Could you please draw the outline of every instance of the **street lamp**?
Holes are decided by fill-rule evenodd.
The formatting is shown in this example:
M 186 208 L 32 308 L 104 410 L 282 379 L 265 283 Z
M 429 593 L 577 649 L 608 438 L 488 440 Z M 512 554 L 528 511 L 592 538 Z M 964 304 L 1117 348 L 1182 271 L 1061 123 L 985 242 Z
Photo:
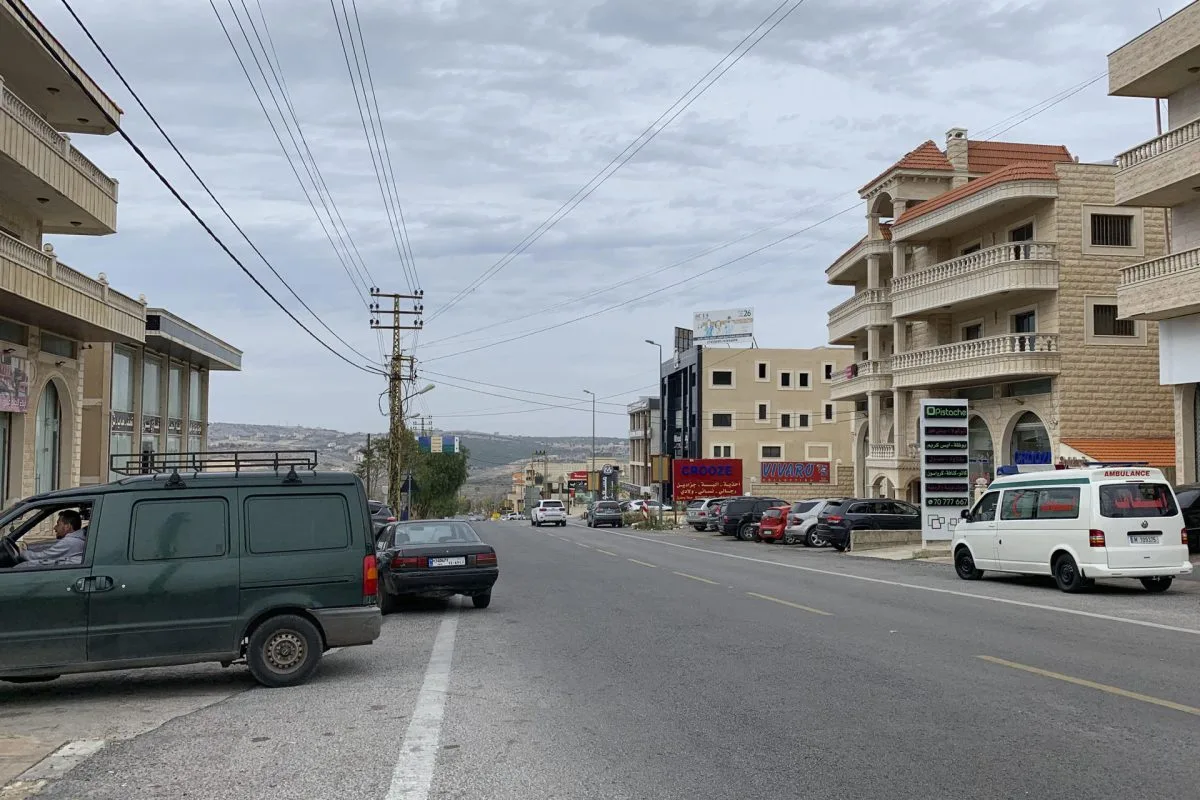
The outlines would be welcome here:
M 591 396 L 592 400 L 592 472 L 596 472 L 596 438 L 595 434 L 596 416 L 596 397 L 595 393 L 587 389 L 583 389 L 584 393 Z
M 408 395 L 405 399 L 406 400 L 428 393 L 436 388 L 435 384 L 430 383 L 421 389 L 413 393 Z

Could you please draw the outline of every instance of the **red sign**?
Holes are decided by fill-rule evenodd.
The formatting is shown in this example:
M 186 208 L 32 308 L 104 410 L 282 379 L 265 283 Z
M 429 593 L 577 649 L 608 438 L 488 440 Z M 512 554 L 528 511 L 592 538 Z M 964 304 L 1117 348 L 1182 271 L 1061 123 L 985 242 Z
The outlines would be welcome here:
M 574 471 L 569 474 L 568 479 L 571 481 L 587 481 L 588 477 L 588 471 Z
M 743 495 L 743 480 L 742 461 L 738 459 L 674 459 L 673 464 L 673 496 L 675 501 L 682 501 L 703 498 L 738 496 Z
M 831 467 L 830 462 L 761 462 L 761 480 L 765 483 L 830 483 Z

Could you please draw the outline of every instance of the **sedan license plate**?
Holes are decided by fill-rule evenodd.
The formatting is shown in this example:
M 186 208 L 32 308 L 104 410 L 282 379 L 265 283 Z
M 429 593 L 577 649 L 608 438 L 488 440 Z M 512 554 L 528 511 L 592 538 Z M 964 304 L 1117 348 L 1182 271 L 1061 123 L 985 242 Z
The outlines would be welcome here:
M 457 557 L 433 557 L 429 558 L 428 563 L 431 568 L 438 567 L 465 566 L 466 562 L 465 556 Z
M 1129 544 L 1141 544 L 1156 545 L 1160 543 L 1160 535 L 1136 534 L 1132 534 L 1128 534 Z

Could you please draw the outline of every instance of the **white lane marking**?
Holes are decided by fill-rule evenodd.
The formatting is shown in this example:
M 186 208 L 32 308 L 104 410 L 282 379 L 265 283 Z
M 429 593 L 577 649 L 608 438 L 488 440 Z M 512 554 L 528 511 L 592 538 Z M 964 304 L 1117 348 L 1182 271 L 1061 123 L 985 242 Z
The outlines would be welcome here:
M 1108 621 L 1118 622 L 1151 628 L 1200 636 L 1200 630 L 1104 614 L 966 592 L 846 573 L 727 553 L 640 536 L 614 532 L 610 534 L 667 546 L 709 554 L 715 556 L 751 562 L 773 565 L 795 570 L 853 580 L 992 602 Z
M 52 780 L 60 778 L 76 766 L 98 752 L 106 744 L 105 740 L 76 740 L 62 746 L 19 776 L 20 781 L 31 781 Z
M 443 618 L 436 635 L 422 685 L 399 754 L 386 800 L 427 800 L 434 775 L 450 676 L 460 607 L 454 604 Z

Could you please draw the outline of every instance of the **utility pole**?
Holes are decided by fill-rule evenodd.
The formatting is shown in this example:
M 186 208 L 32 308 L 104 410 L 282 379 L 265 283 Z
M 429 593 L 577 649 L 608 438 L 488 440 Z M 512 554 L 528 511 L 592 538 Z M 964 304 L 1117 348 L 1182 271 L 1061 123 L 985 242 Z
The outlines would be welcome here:
M 365 472 L 366 476 L 365 484 L 366 492 L 368 499 L 371 499 L 372 481 L 372 471 L 373 467 L 372 460 L 372 449 L 371 434 L 368 433 L 365 454 L 366 468 Z
M 384 293 L 377 287 L 372 287 L 370 293 L 374 300 L 369 307 L 372 313 L 371 328 L 378 330 L 391 330 L 393 334 L 392 351 L 388 373 L 389 411 L 388 472 L 388 505 L 398 514 L 400 504 L 402 439 L 404 428 L 403 405 L 403 382 L 415 380 L 415 360 L 413 356 L 404 356 L 402 348 L 402 331 L 423 329 L 423 322 L 420 317 L 423 312 L 423 291 L 417 290 L 415 294 Z M 389 299 L 393 301 L 391 310 L 382 308 L 379 299 Z M 413 300 L 412 310 L 400 308 L 403 300 Z M 401 324 L 407 315 L 415 317 L 411 325 Z M 382 315 L 390 315 L 390 324 L 382 324 Z

